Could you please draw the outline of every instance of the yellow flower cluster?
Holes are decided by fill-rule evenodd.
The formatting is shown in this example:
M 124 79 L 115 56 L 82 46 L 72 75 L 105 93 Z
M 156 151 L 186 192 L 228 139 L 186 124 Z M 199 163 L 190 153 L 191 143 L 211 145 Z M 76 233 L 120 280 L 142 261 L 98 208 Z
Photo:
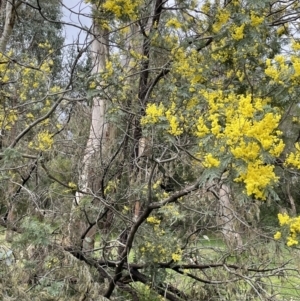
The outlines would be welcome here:
M 164 116 L 165 108 L 163 104 L 161 102 L 158 106 L 154 103 L 150 104 L 148 104 L 145 113 L 147 114 L 141 120 L 141 124 L 144 125 L 149 124 L 153 124 L 158 123 L 160 118 Z
M 159 225 L 161 221 L 157 218 L 153 216 L 151 216 L 147 218 L 147 222 L 150 224 Z
M 224 26 L 229 19 L 230 15 L 230 12 L 225 9 L 219 9 L 216 15 L 216 20 L 214 24 L 213 25 L 213 32 L 215 33 L 219 32 L 222 27 L 223 26 Z
M 148 59 L 147 58 L 137 51 L 135 51 L 132 49 L 129 51 L 131 56 L 137 60 L 140 61 L 144 59 Z
M 40 69 L 41 71 L 46 73 L 49 74 L 51 70 L 52 64 L 53 66 L 53 60 L 51 59 L 46 60 L 41 66 Z
M 116 190 L 118 184 L 118 180 L 111 180 L 110 182 L 109 180 L 104 190 L 104 193 L 107 194 L 111 192 Z
M 290 221 L 290 217 L 285 213 L 283 214 L 279 213 L 278 216 L 278 218 L 280 226 L 288 225 L 289 221 Z
M 166 261 L 169 259 L 168 256 L 168 250 L 164 245 L 160 243 L 156 244 L 152 242 L 148 241 L 141 245 L 139 249 L 143 256 L 151 256 L 154 263 L 155 262 L 156 263 L 162 261 Z
M 273 81 L 280 84 L 284 84 L 284 80 L 290 72 L 290 67 L 289 69 L 288 63 L 287 65 L 285 59 L 282 55 L 279 55 L 275 56 L 274 61 L 273 61 L 269 59 L 266 60 L 266 65 L 265 74 L 273 79 Z
M 176 29 L 181 28 L 182 26 L 182 24 L 177 20 L 179 19 L 174 18 L 170 19 L 166 24 L 166 27 L 172 27 Z
M 32 61 L 30 58 L 25 56 L 22 63 L 29 67 L 23 67 L 19 65 L 11 65 L 8 74 L 6 71 L 4 79 L 8 80 L 13 81 L 16 76 L 18 77 L 17 83 L 20 83 L 18 89 L 19 99 L 23 101 L 31 100 L 35 100 L 34 97 L 44 95 L 44 90 L 47 86 L 53 64 L 53 61 L 50 56 L 46 59 L 45 59 L 41 65 L 36 61 Z M 43 44 L 39 44 L 39 48 L 49 49 L 49 53 L 51 53 L 51 45 L 47 42 Z M 1 65 L 0 66 L 0 79 L 1 77 Z
M 43 131 L 37 134 L 37 142 L 30 142 L 28 146 L 31 148 L 41 151 L 46 151 L 51 149 L 54 141 L 53 140 L 53 136 L 47 131 Z
M 112 61 L 108 61 L 107 59 L 105 66 L 105 70 L 101 70 L 101 79 L 105 81 L 107 80 L 113 75 L 114 71 L 113 65 Z
M 298 56 L 292 56 L 291 59 L 292 65 L 294 69 L 294 74 L 292 75 L 292 79 L 297 81 L 297 84 L 300 82 L 298 81 L 300 77 L 300 57 Z
M 51 43 L 50 45 L 49 41 L 47 41 L 43 43 L 39 43 L 38 46 L 39 48 L 46 49 L 51 49 Z
M 10 130 L 15 123 L 18 119 L 17 111 L 15 110 L 3 110 L 1 107 L 0 109 L 0 127 L 1 129 Z
M 212 154 L 208 153 L 205 157 L 204 163 L 203 161 L 203 166 L 208 168 L 217 167 L 220 165 L 220 161 L 218 159 L 214 158 Z
M 266 199 L 266 189 L 270 187 L 279 180 L 275 174 L 273 165 L 266 164 L 263 154 L 266 153 L 277 158 L 282 152 L 285 146 L 281 137 L 281 132 L 277 130 L 281 117 L 276 110 L 264 112 L 270 100 L 267 98 L 263 99 L 249 94 L 243 95 L 230 92 L 226 94 L 221 90 L 201 90 L 193 92 L 193 96 L 189 101 L 185 102 L 186 107 L 178 107 L 173 100 L 168 111 L 163 104 L 149 104 L 146 109 L 146 116 L 142 118 L 142 125 L 168 122 L 169 126 L 168 132 L 175 136 L 183 133 L 186 131 L 199 138 L 200 155 L 199 159 L 203 159 L 203 166 L 207 168 L 212 168 L 220 166 L 219 154 L 226 152 L 232 155 L 233 168 L 237 175 L 235 181 L 244 183 L 246 188 L 247 195 L 262 199 Z M 214 147 L 212 152 L 209 146 L 202 145 L 202 140 L 209 136 L 214 136 Z M 205 102 L 208 110 L 204 113 L 193 108 L 198 105 L 200 101 Z M 287 161 L 291 165 L 297 158 L 291 154 Z M 189 124 L 194 124 L 188 128 L 185 125 L 189 117 Z M 299 165 L 300 163 L 300 153 L 299 155 Z M 193 105 L 188 106 L 189 102 Z
M 297 167 L 295 168 L 300 169 L 300 144 L 297 142 L 295 145 L 296 152 L 291 152 L 287 157 L 285 161 L 285 165 L 288 166 Z
M 300 235 L 300 216 L 298 217 L 289 217 L 289 215 L 285 213 L 285 214 L 278 213 L 278 218 L 280 226 L 287 226 L 289 229 L 289 234 L 287 238 L 287 246 L 293 246 L 298 244 L 299 243 L 298 238 L 299 233 Z M 274 239 L 280 239 L 282 235 L 281 232 L 277 232 L 274 236 Z
M 239 55 L 248 55 L 248 50 L 239 48 L 240 52 L 235 55 L 235 49 L 228 46 L 230 38 L 228 35 L 211 43 L 211 57 L 219 63 L 230 59 L 234 66 L 226 75 L 234 88 L 227 86 L 228 90 L 224 89 L 224 80 L 221 68 L 219 77 L 216 71 L 216 77 L 208 84 L 206 75 L 212 72 L 210 64 L 204 59 L 205 53 L 182 47 L 175 48 L 171 51 L 172 65 L 170 76 L 174 89 L 166 102 L 153 104 L 149 104 L 146 108 L 146 113 L 142 120 L 142 125 L 153 124 L 169 124 L 165 131 L 174 136 L 187 134 L 196 137 L 199 148 L 195 149 L 195 153 L 200 155 L 204 167 L 209 168 L 220 167 L 223 158 L 226 154 L 237 182 L 243 183 L 247 195 L 265 199 L 268 191 L 278 180 L 272 165 L 267 163 L 265 158 L 277 157 L 281 154 L 285 146 L 278 128 L 281 117 L 277 110 L 269 107 L 270 99 L 260 97 L 259 92 L 251 93 L 244 91 L 240 93 L 235 93 L 234 83 L 238 81 L 245 83 L 248 70 L 253 70 L 250 64 L 243 62 L 244 69 L 238 63 Z M 258 26 L 264 22 L 264 18 L 253 12 L 247 13 L 245 23 L 241 25 L 230 25 L 231 38 L 238 41 L 244 38 L 246 32 L 253 30 L 252 26 Z M 277 56 L 272 60 L 266 60 L 265 72 L 272 80 L 283 81 L 285 75 L 291 70 L 287 66 L 286 59 L 281 56 Z M 221 9 L 217 12 L 214 28 L 220 30 L 230 19 L 229 7 Z M 253 53 L 259 50 L 259 41 L 256 40 L 253 46 Z M 294 69 L 298 70 L 298 63 L 295 57 Z M 204 9 L 210 11 L 209 5 L 205 5 Z M 187 83 L 187 88 L 182 83 Z
M 138 247 L 141 254 L 145 259 L 145 260 L 149 259 L 153 262 L 158 263 L 156 262 L 169 261 L 171 257 L 175 261 L 181 260 L 181 256 L 182 252 L 180 247 L 177 242 L 172 236 L 170 237 L 170 233 L 166 233 L 161 226 L 161 220 L 153 216 L 151 216 L 146 219 L 147 223 L 151 225 L 151 236 L 147 235 L 144 240 L 142 244 Z
M 77 185 L 73 182 L 69 182 L 68 185 L 72 190 L 76 190 L 77 189 Z
M 129 17 L 130 20 L 133 20 L 137 18 L 137 9 L 139 6 L 141 2 L 138 0 L 106 0 L 103 5 L 103 8 L 107 11 L 112 13 L 118 18 L 125 17 Z
M 10 74 L 11 76 L 10 68 L 8 68 L 8 62 L 10 61 L 7 59 L 13 55 L 13 53 L 11 50 L 5 57 L 1 52 L 0 55 L 0 63 L 1 61 L 0 68 L 0 82 L 2 83 L 6 83 L 10 81 Z
M 239 177 L 234 180 L 237 182 L 244 182 L 246 186 L 246 191 L 248 195 L 254 195 L 255 198 L 264 200 L 266 197 L 264 191 L 264 189 L 273 183 L 278 181 L 279 178 L 275 175 L 274 170 L 274 165 L 268 165 L 264 164 L 261 160 L 257 160 L 254 162 L 249 162 L 247 168 L 246 172 L 241 171 Z
M 296 41 L 294 40 L 293 39 L 292 44 L 291 46 L 294 51 L 300 51 L 300 41 Z
M 231 148 L 231 153 L 237 158 L 244 160 L 245 162 L 254 161 L 257 159 L 258 155 L 260 152 L 260 146 L 258 143 L 258 142 L 251 141 L 247 143 L 243 140 L 241 141 L 240 141 L 239 145 L 234 148 Z
M 209 133 L 210 131 L 209 129 L 205 124 L 203 117 L 201 116 L 200 118 L 199 116 L 196 127 L 195 135 L 200 138 L 203 137 Z
M 146 109 L 146 116 L 144 116 L 141 120 L 141 124 L 143 125 L 150 124 L 154 124 L 166 119 L 169 125 L 169 127 L 168 131 L 171 135 L 176 136 L 177 136 L 183 133 L 183 129 L 180 125 L 180 121 L 183 117 L 179 116 L 176 113 L 176 107 L 175 103 L 171 103 L 171 105 L 167 110 L 161 102 L 159 105 L 157 105 L 153 103 L 148 105 Z
M 231 31 L 232 32 L 231 35 L 233 39 L 238 41 L 239 40 L 243 39 L 244 37 L 244 30 L 245 24 L 243 24 L 239 26 L 234 25 L 232 26 Z
M 96 87 L 96 82 L 95 81 L 91 81 L 89 85 L 90 90 L 91 89 L 95 89 Z
M 205 80 L 202 73 L 203 69 L 200 67 L 201 63 L 204 63 L 204 57 L 198 52 L 194 49 L 188 52 L 183 48 L 179 47 L 171 51 L 171 55 L 173 62 L 173 66 L 172 66 L 174 74 L 177 74 L 186 79 L 191 85 L 192 88 L 196 83 L 200 83 Z M 195 66 L 195 62 L 198 62 L 198 66 Z
M 209 111 L 207 119 L 211 121 L 211 125 L 205 124 L 203 116 L 198 119 L 197 130 L 196 135 L 201 137 L 210 130 L 207 128 L 215 128 L 216 133 L 220 132 L 217 137 L 226 139 L 226 144 L 231 147 L 232 152 L 239 158 L 245 156 L 255 158 L 253 151 L 258 150 L 256 143 L 262 144 L 264 150 L 269 151 L 275 156 L 279 155 L 283 149 L 284 145 L 281 139 L 277 138 L 281 133 L 278 131 L 276 132 L 281 116 L 275 113 L 267 113 L 259 119 L 255 118 L 256 112 L 263 112 L 264 106 L 268 103 L 268 99 L 254 98 L 250 95 L 236 95 L 232 93 L 224 97 L 222 91 L 218 90 L 213 92 L 200 91 L 201 95 L 205 97 L 209 105 Z M 222 119 L 225 124 L 221 133 L 219 124 Z M 244 153 L 251 150 L 250 156 Z M 249 139 L 254 139 L 253 144 Z M 243 139 L 247 136 L 247 142 Z
M 255 27 L 260 25 L 264 20 L 264 19 L 263 15 L 262 17 L 260 17 L 253 12 L 251 12 L 250 15 L 250 19 L 251 23 L 250 24 Z
M 178 248 L 176 251 L 177 252 L 172 253 L 172 260 L 175 262 L 177 262 L 181 260 L 182 256 L 182 250 Z
M 43 151 L 51 149 L 51 148 L 53 144 L 53 136 L 47 131 L 43 131 L 38 134 L 38 145 L 37 147 L 38 149 Z
M 171 135 L 176 136 L 177 136 L 183 133 L 183 129 L 180 127 L 179 123 L 179 119 L 176 113 L 176 106 L 174 102 L 172 102 L 171 107 L 167 110 L 165 112 L 165 116 L 167 120 L 169 123 L 169 127 L 170 127 L 168 131 Z
M 165 206 L 164 205 L 163 214 L 166 219 L 174 219 L 174 217 L 176 218 L 180 217 L 179 208 L 177 204 L 176 206 L 173 202 L 172 204 L 169 204 Z
M 279 240 L 282 236 L 281 232 L 277 231 L 274 235 L 274 239 L 277 240 Z
M 276 157 L 280 155 L 284 148 L 284 143 L 280 138 L 281 132 L 277 130 L 281 116 L 279 114 L 270 112 L 263 114 L 265 105 L 268 103 L 268 99 L 254 98 L 250 95 L 236 95 L 232 92 L 225 96 L 221 90 L 213 91 L 200 91 L 201 96 L 205 98 L 209 106 L 209 110 L 207 114 L 198 118 L 195 129 L 195 135 L 200 138 L 204 138 L 208 135 L 214 135 L 216 139 L 215 146 L 216 153 L 222 153 L 225 149 L 229 149 L 235 161 L 240 163 L 233 166 L 238 175 L 235 181 L 244 183 L 246 187 L 246 194 L 253 195 L 257 198 L 265 199 L 265 188 L 269 187 L 279 179 L 276 176 L 272 165 L 265 164 L 262 158 L 262 153 L 267 152 L 271 155 Z M 218 167 L 219 161 L 215 159 L 212 153 L 208 152 L 209 153 L 205 156 L 204 167 Z M 256 117 L 258 112 L 261 117 Z

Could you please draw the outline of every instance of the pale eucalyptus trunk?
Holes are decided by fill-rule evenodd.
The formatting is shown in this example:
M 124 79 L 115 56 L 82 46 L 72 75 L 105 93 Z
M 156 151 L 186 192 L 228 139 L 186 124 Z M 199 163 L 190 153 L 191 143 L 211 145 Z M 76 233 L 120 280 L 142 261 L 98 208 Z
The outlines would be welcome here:
M 290 215 L 294 217 L 297 215 L 297 211 L 294 198 L 293 197 L 291 191 L 291 183 L 289 182 L 287 182 L 286 189 L 288 197 L 289 202 L 291 207 L 290 210 Z
M 17 3 L 14 0 L 10 1 L 1 0 L 0 3 L 0 20 L 3 29 L 1 33 L 0 40 L 0 53 L 3 54 L 6 52 L 7 45 L 12 33 L 15 23 L 16 12 L 17 8 L 21 3 Z M 12 241 L 14 232 L 10 230 L 10 227 L 13 226 L 14 221 L 16 220 L 17 212 L 15 204 L 10 202 L 9 199 L 14 193 L 15 185 L 9 182 L 9 186 L 6 194 L 8 197 L 8 206 L 7 223 L 8 227 L 6 233 L 6 241 Z
M 13 30 L 15 23 L 17 9 L 21 4 L 23 2 L 12 0 L 8 1 L 1 1 L 0 5 L 1 13 L 0 11 L 1 22 L 4 21 L 3 30 L 1 34 L 0 41 L 0 52 L 3 53 L 5 52 L 7 45 L 9 39 Z
M 96 96 L 93 100 L 91 116 L 91 121 L 88 140 L 85 149 L 83 159 L 81 165 L 81 170 L 78 183 L 79 190 L 84 193 L 78 192 L 76 193 L 74 205 L 72 211 L 75 211 L 77 206 L 79 206 L 85 194 L 94 194 L 93 189 L 91 189 L 90 177 L 91 169 L 94 164 L 96 159 L 103 155 L 107 150 L 111 130 L 107 123 L 106 116 L 106 111 L 107 105 L 106 100 Z M 69 227 L 69 238 L 72 245 L 81 246 L 84 251 L 92 250 L 94 246 L 95 227 L 91 227 L 85 219 L 85 215 L 78 218 L 71 213 L 71 219 Z M 93 41 L 91 47 L 93 63 L 92 75 L 96 75 L 100 72 L 104 70 L 107 62 L 109 53 L 108 42 L 108 29 L 99 28 L 99 26 L 94 23 Z M 87 231 L 86 235 L 83 234 Z
M 236 249 L 241 249 L 243 245 L 242 239 L 239 231 L 239 227 L 240 223 L 237 219 L 233 202 L 234 202 L 230 187 L 224 183 L 219 186 L 219 210 L 218 214 L 220 227 L 226 243 L 228 247 Z

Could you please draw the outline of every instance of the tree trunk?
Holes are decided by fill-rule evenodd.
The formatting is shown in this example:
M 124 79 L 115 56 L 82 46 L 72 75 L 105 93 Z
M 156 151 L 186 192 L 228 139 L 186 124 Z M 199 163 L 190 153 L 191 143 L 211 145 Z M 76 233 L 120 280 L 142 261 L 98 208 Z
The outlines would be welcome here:
M 100 189 L 98 184 L 96 189 L 92 189 L 90 179 L 91 169 L 96 158 L 105 154 L 107 147 L 110 134 L 110 130 L 105 118 L 106 108 L 107 105 L 105 100 L 94 96 L 91 117 L 91 122 L 89 135 L 82 162 L 78 186 L 83 193 L 77 192 L 75 198 L 73 209 L 74 210 L 79 206 L 85 192 L 94 194 L 96 190 Z M 85 215 L 78 219 L 71 212 L 71 219 L 69 227 L 70 242 L 73 245 L 81 246 L 85 251 L 93 249 L 94 243 L 95 227 L 92 227 L 86 219 Z M 94 28 L 94 39 L 92 45 L 92 51 L 93 65 L 92 74 L 95 75 L 104 70 L 107 62 L 109 52 L 108 43 L 108 33 L 107 29 L 99 28 L 95 21 Z M 82 237 L 88 228 L 91 229 L 86 233 L 85 237 Z
M 0 22 L 3 22 L 3 29 L 1 33 L 0 42 L 0 53 L 5 53 L 8 42 L 15 24 L 16 11 L 17 7 L 14 0 L 10 1 L 0 1 Z M 17 211 L 14 202 L 9 199 L 13 196 L 15 189 L 15 185 L 9 182 L 9 187 L 6 193 L 7 200 L 8 210 L 6 218 L 8 228 L 6 232 L 6 240 L 11 242 L 13 238 L 13 231 L 10 230 L 9 227 L 13 226 L 13 224 L 16 219 Z M 14 124 L 12 133 L 14 137 L 15 126 Z M 19 6 L 21 3 L 16 4 Z M 1 142 L 2 147 L 2 141 Z
M 221 231 L 223 235 L 227 245 L 231 248 L 235 248 L 240 249 L 243 245 L 242 239 L 239 231 L 238 222 L 236 216 L 233 204 L 233 200 L 230 187 L 225 184 L 221 184 L 219 191 L 219 221 L 221 225 Z
M 291 208 L 290 210 L 290 212 L 291 210 L 290 215 L 294 217 L 297 215 L 297 211 L 294 198 L 293 197 L 291 193 L 290 186 L 291 186 L 290 182 L 287 182 L 287 187 L 286 185 L 287 193 L 288 197 Z
M 14 0 L 10 0 L 12 1 L 6 1 L 6 4 L 4 12 L 3 10 L 4 6 L 3 4 L 5 3 L 1 3 L 1 16 L 4 20 L 4 14 L 5 16 L 5 22 L 3 28 L 3 32 L 1 33 L 0 44 L 0 52 L 3 53 L 5 52 L 6 48 L 9 38 L 10 37 L 15 23 L 16 11 L 17 7 L 22 3 L 18 2 L 17 5 Z

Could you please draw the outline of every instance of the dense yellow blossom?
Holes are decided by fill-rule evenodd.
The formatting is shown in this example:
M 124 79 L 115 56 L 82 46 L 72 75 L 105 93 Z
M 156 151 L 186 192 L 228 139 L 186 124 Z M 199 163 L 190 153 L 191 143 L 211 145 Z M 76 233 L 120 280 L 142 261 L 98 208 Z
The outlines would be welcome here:
M 231 34 L 233 39 L 238 41 L 239 40 L 243 39 L 244 37 L 244 30 L 245 24 L 243 24 L 239 26 L 234 25 L 232 28 L 232 34 Z
M 152 186 L 153 189 L 155 189 L 159 188 L 162 181 L 160 180 L 159 180 L 155 182 Z
M 172 83 L 172 91 L 166 93 L 166 101 L 162 98 L 153 99 L 153 103 L 146 106 L 145 115 L 142 119 L 142 125 L 145 129 L 148 124 L 155 124 L 160 131 L 175 136 L 188 137 L 193 136 L 196 145 L 192 152 L 202 163 L 205 168 L 224 168 L 223 159 L 228 160 L 233 177 L 238 182 L 242 184 L 245 194 L 257 198 L 266 199 L 269 193 L 278 182 L 278 177 L 275 173 L 273 160 L 281 155 L 285 147 L 281 133 L 278 129 L 281 119 L 281 112 L 276 108 L 272 107 L 273 95 L 268 90 L 262 91 L 256 83 L 256 78 L 250 73 L 254 70 L 258 72 L 255 61 L 260 52 L 260 36 L 259 31 L 265 21 L 264 12 L 260 14 L 250 8 L 241 8 L 244 19 L 236 19 L 232 12 L 234 8 L 230 5 L 214 9 L 207 3 L 201 8 L 205 14 L 215 15 L 212 26 L 215 33 L 228 31 L 225 35 L 221 34 L 210 43 L 209 50 L 209 57 L 214 62 L 208 61 L 204 51 L 198 51 L 192 47 L 178 45 L 171 50 L 170 58 L 173 62 L 169 72 L 170 77 L 163 79 Z M 262 80 L 272 84 L 287 83 L 294 71 L 294 76 L 300 77 L 300 65 L 296 56 L 292 61 L 281 55 L 261 57 L 259 64 Z M 250 37 L 254 34 L 258 36 L 250 47 L 246 46 L 247 42 L 246 35 Z M 252 56 L 253 60 L 246 61 L 250 51 Z M 251 83 L 255 83 L 253 90 L 250 89 Z M 213 78 L 209 83 L 207 75 Z M 236 5 L 241 2 L 235 1 Z M 230 68 L 226 67 L 229 62 Z
M 214 158 L 212 154 L 210 154 L 210 153 L 206 155 L 203 164 L 206 167 L 218 167 L 220 165 L 220 161 L 218 159 Z
M 151 216 L 147 218 L 147 222 L 151 224 L 160 224 L 161 221 L 157 218 L 153 216 Z
M 143 117 L 141 121 L 142 125 L 159 123 L 160 119 L 164 118 L 168 121 L 169 127 L 168 131 L 172 136 L 177 136 L 183 133 L 183 129 L 180 125 L 180 116 L 177 116 L 174 103 L 172 103 L 170 107 L 167 109 L 160 103 L 159 105 L 153 104 L 149 104 L 146 109 L 146 116 Z
M 295 51 L 300 51 L 300 41 L 297 41 L 293 40 L 292 43 L 292 49 Z
M 285 161 L 285 165 L 288 166 L 294 167 L 298 169 L 300 169 L 300 144 L 297 142 L 295 145 L 295 152 L 291 152 L 287 157 Z
M 291 71 L 285 57 L 281 55 L 277 55 L 272 62 L 271 58 L 266 60 L 266 65 L 265 74 L 273 79 L 273 81 L 280 84 L 284 84 L 284 81 Z
M 42 151 L 46 151 L 51 149 L 54 141 L 53 140 L 53 136 L 48 132 L 50 131 L 43 131 L 39 133 L 38 133 L 36 142 L 30 142 L 29 145 L 30 148 L 34 148 L 34 149 Z
M 179 127 L 179 125 L 178 118 L 175 116 L 167 113 L 166 111 L 166 116 L 169 122 L 170 128 L 168 131 L 171 135 L 176 136 L 182 134 L 183 130 L 183 129 Z
M 291 217 L 287 214 L 285 213 L 283 214 L 279 213 L 278 216 L 279 223 L 281 227 L 285 227 L 289 229 L 289 234 L 286 239 L 287 241 L 286 243 L 288 247 L 292 246 L 297 245 L 299 242 L 298 238 L 300 233 L 300 216 L 296 217 Z M 275 239 L 280 239 L 282 236 L 281 232 L 277 232 L 274 236 Z
M 292 56 L 291 59 L 292 65 L 294 69 L 294 73 L 292 77 L 292 79 L 296 80 L 300 78 L 300 60 L 299 56 Z
M 10 130 L 18 119 L 18 115 L 16 110 L 3 110 L 1 107 L 0 110 L 0 127 L 1 129 Z
M 177 136 L 183 133 L 183 129 L 180 126 L 179 116 L 177 116 L 176 111 L 176 107 L 175 103 L 172 103 L 169 109 L 165 111 L 165 116 L 167 120 L 169 123 L 169 129 L 168 131 L 171 135 L 176 136 Z
M 281 232 L 277 231 L 274 235 L 274 239 L 277 240 L 279 240 L 280 239 L 282 235 Z
M 172 27 L 176 29 L 181 28 L 182 26 L 182 25 L 178 20 L 178 19 L 173 18 L 169 20 L 166 24 L 167 27 Z
M 204 136 L 210 132 L 208 128 L 205 124 L 203 117 L 202 116 L 198 118 L 198 121 L 196 126 L 197 130 L 196 129 L 195 135 L 199 137 L 200 138 Z
M 169 109 L 161 104 L 149 104 L 146 109 L 146 115 L 142 120 L 142 125 L 151 124 L 163 124 L 167 123 L 169 126 L 168 132 L 174 136 L 183 134 L 185 130 L 192 131 L 193 135 L 199 139 L 199 146 L 203 148 L 202 139 L 213 136 L 215 140 L 215 148 L 213 152 L 205 148 L 200 153 L 199 159 L 203 159 L 203 166 L 207 168 L 215 168 L 220 166 L 220 160 L 214 156 L 218 152 L 222 153 L 227 149 L 232 157 L 233 162 L 239 163 L 232 166 L 236 173 L 235 181 L 244 183 L 245 187 L 245 193 L 250 196 L 254 196 L 261 199 L 266 199 L 267 193 L 267 189 L 272 187 L 278 180 L 272 164 L 265 164 L 263 153 L 268 152 L 271 156 L 278 157 L 282 152 L 285 146 L 281 137 L 281 133 L 278 128 L 281 117 L 276 110 L 265 112 L 264 111 L 270 100 L 267 98 L 263 99 L 258 97 L 254 97 L 250 94 L 242 95 L 231 92 L 226 94 L 221 90 L 202 90 L 198 90 L 199 98 L 195 97 L 192 98 L 193 105 L 188 110 L 193 112 L 190 116 L 176 107 L 175 102 L 171 102 Z M 198 112 L 192 109 L 198 102 L 204 100 L 207 104 L 207 113 Z M 194 120 L 194 127 L 185 128 L 186 118 Z M 287 162 L 291 163 L 293 158 L 291 154 Z M 281 58 L 279 56 L 276 61 L 281 62 Z
M 137 9 L 140 5 L 140 1 L 136 0 L 106 0 L 103 4 L 103 9 L 107 11 L 112 13 L 118 18 L 125 17 L 129 17 L 131 20 L 136 19 L 137 15 Z
M 182 256 L 182 250 L 178 249 L 177 250 L 177 251 L 173 253 L 172 254 L 172 260 L 175 262 L 177 262 L 181 260 Z
M 297 245 L 298 244 L 298 240 L 297 240 L 290 236 L 288 236 L 287 239 L 287 246 L 292 247 L 290 246 Z
M 51 47 L 51 43 L 50 45 L 49 41 L 45 41 L 44 43 L 40 43 L 38 44 L 39 48 L 46 49 L 50 49 Z
M 231 147 L 231 153 L 237 158 L 239 158 L 247 162 L 256 160 L 259 156 L 260 152 L 260 145 L 256 142 L 249 142 L 241 141 L 239 145 L 235 147 Z
M 250 15 L 251 25 L 255 27 L 260 25 L 264 20 L 264 19 L 263 15 L 262 17 L 260 17 L 253 12 L 252 11 Z
M 153 103 L 154 104 L 148 104 L 148 105 L 145 112 L 146 112 L 146 116 L 142 118 L 141 123 L 142 125 L 149 124 L 154 124 L 158 122 L 160 117 L 163 117 L 165 112 L 165 108 L 161 102 L 159 105 L 157 105 Z
M 284 213 L 284 214 L 279 213 L 278 216 L 278 218 L 280 226 L 282 226 L 288 224 L 290 220 L 290 216 L 289 218 L 288 214 Z
M 228 21 L 230 16 L 230 12 L 225 9 L 219 9 L 216 16 L 216 20 L 213 26 L 213 32 L 217 33 L 221 29 L 223 25 L 225 25 L 227 21 Z
M 241 172 L 239 177 L 234 180 L 237 182 L 244 181 L 246 188 L 246 192 L 248 196 L 254 195 L 255 198 L 265 200 L 266 196 L 264 192 L 264 189 L 273 183 L 277 182 L 279 178 L 275 175 L 274 170 L 274 166 L 265 164 L 259 160 L 255 160 L 257 161 L 248 163 L 247 169 L 245 172 Z

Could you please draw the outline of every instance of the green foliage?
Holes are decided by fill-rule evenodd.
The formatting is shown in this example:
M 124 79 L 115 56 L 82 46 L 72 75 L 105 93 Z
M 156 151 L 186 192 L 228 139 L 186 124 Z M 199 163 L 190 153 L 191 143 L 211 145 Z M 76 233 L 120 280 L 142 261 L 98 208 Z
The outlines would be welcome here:
M 92 29 L 76 24 L 88 37 L 79 44 L 63 45 L 61 1 L 30 1 L 15 3 L 16 18 L 11 20 L 6 49 L 0 56 L 0 144 L 1 148 L 0 189 L 0 224 L 4 226 L 6 237 L 1 238 L 0 255 L 0 291 L 6 299 L 35 300 L 172 300 L 289 300 L 289 292 L 296 292 L 299 266 L 297 250 L 286 250 L 282 241 L 274 241 L 272 237 L 286 239 L 289 246 L 297 245 L 300 231 L 298 187 L 300 163 L 299 116 L 300 45 L 298 20 L 300 9 L 298 1 L 241 0 L 223 1 L 160 1 L 126 0 L 84 1 L 94 6 L 91 16 Z M 1 29 L 5 28 L 7 12 L 2 4 L 0 11 Z M 277 231 L 277 212 L 283 231 Z
M 136 293 L 140 301 L 161 301 L 165 299 L 156 293 L 152 292 L 149 285 L 139 284 L 141 283 L 136 283 L 132 286 L 136 291 Z
M 23 55 L 25 51 L 31 54 L 29 55 L 36 57 L 41 64 L 47 55 L 51 54 L 48 49 L 40 46 L 42 44 L 49 43 L 52 47 L 52 51 L 55 51 L 54 62 L 52 73 L 53 78 L 58 77 L 62 67 L 61 63 L 62 59 L 61 54 L 62 54 L 61 49 L 64 42 L 64 38 L 62 34 L 63 25 L 59 22 L 62 16 L 60 1 L 55 0 L 50 2 L 45 0 L 37 2 L 32 0 L 29 0 L 26 5 L 22 5 L 18 11 L 18 22 L 16 22 L 13 33 L 14 39 L 10 41 L 10 48 L 15 50 L 18 55 Z
M 18 236 L 14 242 L 15 247 L 16 246 L 27 246 L 31 244 L 39 246 L 48 246 L 51 240 L 51 235 L 53 231 L 54 230 L 50 228 L 52 227 L 46 223 L 37 220 L 33 218 L 28 217 L 23 220 L 21 227 L 23 231 L 22 230 L 22 235 Z

